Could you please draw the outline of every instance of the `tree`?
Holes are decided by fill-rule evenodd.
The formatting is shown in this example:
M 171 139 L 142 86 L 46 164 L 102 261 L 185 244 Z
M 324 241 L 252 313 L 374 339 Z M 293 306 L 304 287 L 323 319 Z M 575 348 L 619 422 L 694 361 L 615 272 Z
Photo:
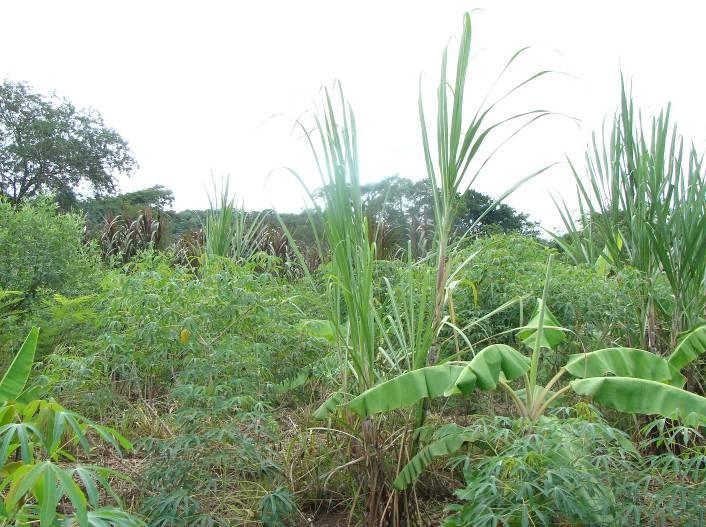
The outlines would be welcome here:
M 432 197 L 427 179 L 415 182 L 394 175 L 379 182 L 360 187 L 365 210 L 369 220 L 382 228 L 390 229 L 392 236 L 400 246 L 406 247 L 408 239 L 414 245 L 424 239 L 425 233 L 433 231 L 434 218 Z M 498 231 L 503 232 L 516 232 L 532 235 L 536 234 L 536 225 L 528 219 L 526 214 L 518 212 L 507 204 L 500 203 L 487 214 L 476 228 L 478 233 L 486 234 Z M 494 199 L 487 195 L 468 188 L 464 194 L 459 195 L 454 230 L 456 235 L 463 235 L 488 207 L 492 205 Z
M 98 198 L 92 198 L 79 203 L 79 208 L 85 211 L 89 227 L 93 227 L 110 217 L 121 216 L 131 217 L 135 216 L 147 208 L 157 212 L 165 212 L 173 207 L 174 197 L 173 191 L 161 185 L 155 186 L 131 192 L 123 193 L 113 196 Z
M 30 86 L 24 83 L 5 81 L 0 87 L 0 194 L 14 204 L 45 192 L 53 192 L 62 207 L 68 207 L 76 202 L 80 186 L 86 184 L 98 195 L 115 191 L 116 173 L 128 174 L 137 166 L 126 141 L 113 129 L 106 126 L 100 113 L 91 109 L 78 109 L 70 102 L 55 95 L 46 96 L 33 92 Z
M 500 203 L 486 214 L 477 227 L 484 233 L 489 233 L 496 230 L 503 232 L 517 232 L 529 235 L 538 235 L 536 223 L 530 221 L 527 214 L 519 212 L 505 203 Z M 460 198 L 460 203 L 455 227 L 458 233 L 462 233 L 469 229 L 485 210 L 495 201 L 488 195 L 469 189 Z

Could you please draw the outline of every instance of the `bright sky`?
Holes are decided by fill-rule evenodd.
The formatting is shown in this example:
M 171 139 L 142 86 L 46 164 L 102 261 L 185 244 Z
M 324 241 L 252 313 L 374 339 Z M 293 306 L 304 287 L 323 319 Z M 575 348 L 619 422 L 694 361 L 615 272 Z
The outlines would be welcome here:
M 451 36 L 458 37 L 464 10 L 483 8 L 473 15 L 474 35 L 468 102 L 477 103 L 509 57 L 518 47 L 533 46 L 509 82 L 541 69 L 556 69 L 572 74 L 547 77 L 530 90 L 519 92 L 505 111 L 545 108 L 581 119 L 580 127 L 563 118 L 552 118 L 524 132 L 486 168 L 475 188 L 496 196 L 517 179 L 567 155 L 579 162 L 590 133 L 617 104 L 620 68 L 633 80 L 635 96 L 645 110 L 657 110 L 669 100 L 682 131 L 702 148 L 706 134 L 706 106 L 704 102 L 703 37 L 706 3 L 693 1 L 505 1 L 298 1 L 225 2 L 17 0 L 3 3 L 3 26 L 0 32 L 0 78 L 27 81 L 41 91 L 55 90 L 80 106 L 93 106 L 128 140 L 141 168 L 131 179 L 121 181 L 122 191 L 162 184 L 174 190 L 177 209 L 205 207 L 210 177 L 231 174 L 232 184 L 248 208 L 274 207 L 294 211 L 302 205 L 302 193 L 293 179 L 277 169 L 287 165 L 298 169 L 313 188 L 319 180 L 311 170 L 306 144 L 292 129 L 292 121 L 311 108 L 321 86 L 339 78 L 356 112 L 363 180 L 368 183 L 396 173 L 414 179 L 425 177 L 417 112 L 418 80 L 422 72 L 430 114 L 441 51 Z M 521 190 L 508 202 L 551 228 L 559 223 L 548 192 L 571 196 L 573 186 L 567 166 L 559 165 Z

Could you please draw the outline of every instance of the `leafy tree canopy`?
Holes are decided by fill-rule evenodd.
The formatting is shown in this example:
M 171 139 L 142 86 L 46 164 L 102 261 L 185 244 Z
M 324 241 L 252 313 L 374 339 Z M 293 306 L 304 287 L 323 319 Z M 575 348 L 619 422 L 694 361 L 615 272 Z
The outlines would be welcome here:
M 131 192 L 124 193 L 113 196 L 87 199 L 79 204 L 81 209 L 85 210 L 89 223 L 94 223 L 106 218 L 117 216 L 132 216 L 146 208 L 162 212 L 171 209 L 174 201 L 174 196 L 172 191 L 162 185 L 155 186 Z
M 430 228 L 434 220 L 432 197 L 427 179 L 415 182 L 398 176 L 392 176 L 373 184 L 366 185 L 361 188 L 362 198 L 369 218 L 377 223 L 381 223 L 398 232 L 396 237 L 408 238 L 413 232 Z M 525 234 L 536 234 L 536 224 L 530 221 L 527 215 L 519 212 L 507 204 L 501 203 L 488 213 L 477 227 L 481 233 L 504 232 L 519 232 Z M 494 201 L 491 196 L 469 189 L 460 196 L 455 229 L 458 235 L 465 233 L 481 215 Z
M 93 109 L 78 109 L 70 102 L 53 94 L 48 96 L 36 93 L 26 84 L 6 80 L 0 86 L 0 195 L 14 203 L 48 192 L 54 193 L 61 206 L 68 207 L 76 202 L 80 186 L 85 185 L 97 195 L 113 192 L 115 188 L 115 178 L 118 173 L 128 174 L 137 166 L 126 141 L 113 129 L 106 126 L 101 115 Z

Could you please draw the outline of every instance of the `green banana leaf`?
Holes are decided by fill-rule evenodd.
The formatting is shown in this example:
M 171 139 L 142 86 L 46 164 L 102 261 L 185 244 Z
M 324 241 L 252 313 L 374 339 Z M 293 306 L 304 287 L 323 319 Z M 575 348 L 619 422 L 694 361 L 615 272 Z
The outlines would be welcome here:
M 502 373 L 507 380 L 514 380 L 527 372 L 530 366 L 529 359 L 510 346 L 502 344 L 496 344 L 484 348 L 467 364 L 445 364 L 413 370 L 367 390 L 350 402 L 350 408 L 359 415 L 365 416 L 409 406 L 423 399 L 462 393 L 469 394 L 477 387 L 482 390 L 491 390 L 495 389 Z
M 304 333 L 310 336 L 324 339 L 332 343 L 334 343 L 336 339 L 336 329 L 334 324 L 328 320 L 308 319 L 310 320 L 303 320 L 300 327 Z
M 38 339 L 39 329 L 34 326 L 30 331 L 23 344 L 0 382 L 0 403 L 16 399 L 22 392 L 29 377 L 31 370 Z
M 470 394 L 477 387 L 481 390 L 487 391 L 496 389 L 501 372 L 507 380 L 514 380 L 525 374 L 530 369 L 530 359 L 511 347 L 503 344 L 494 344 L 483 349 L 468 363 L 456 380 L 453 387 L 445 392 L 446 396 L 456 393 Z
M 327 419 L 330 415 L 334 413 L 336 409 L 343 401 L 344 394 L 340 392 L 335 392 L 325 401 L 319 406 L 317 410 L 313 413 L 312 417 L 316 420 L 323 420 Z
M 629 377 L 664 382 L 679 387 L 683 386 L 686 378 L 674 369 L 666 359 L 648 351 L 630 348 L 606 348 L 583 354 L 576 354 L 571 356 L 564 368 L 576 377 L 582 378 L 599 377 L 609 374 L 619 377 Z
M 686 335 L 675 349 L 668 359 L 673 368 L 680 370 L 706 351 L 706 324 L 697 328 Z
M 407 372 L 401 375 L 367 390 L 352 400 L 349 404 L 350 408 L 359 415 L 366 416 L 399 408 L 409 406 L 425 398 L 434 398 L 444 395 L 446 389 L 451 387 L 466 366 L 448 363 L 440 365 L 421 368 Z
M 559 322 L 550 310 L 545 305 L 544 312 L 543 328 L 539 346 L 553 349 L 565 339 L 564 332 L 560 329 L 555 329 L 561 327 Z M 542 307 L 542 299 L 537 299 L 537 303 L 532 317 L 528 323 L 516 333 L 516 337 L 523 343 L 531 349 L 534 349 L 536 341 L 540 315 Z
M 412 484 L 417 481 L 422 472 L 430 465 L 435 458 L 455 453 L 466 443 L 475 441 L 477 438 L 477 433 L 465 431 L 448 435 L 431 443 L 419 451 L 405 466 L 400 472 L 394 481 L 393 486 L 398 490 L 403 490 Z
M 702 420 L 706 419 L 706 398 L 673 386 L 655 381 L 625 377 L 595 377 L 585 379 L 575 380 L 570 383 L 573 389 L 577 394 L 587 396 L 604 405 L 623 412 L 652 415 L 657 414 L 665 417 L 693 421 L 694 415 Z

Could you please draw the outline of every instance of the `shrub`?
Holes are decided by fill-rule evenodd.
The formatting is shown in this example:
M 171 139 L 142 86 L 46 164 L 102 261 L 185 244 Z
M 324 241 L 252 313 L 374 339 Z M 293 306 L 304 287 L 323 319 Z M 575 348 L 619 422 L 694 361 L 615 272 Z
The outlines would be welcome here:
M 276 388 L 299 376 L 327 355 L 328 342 L 307 335 L 301 328 L 303 319 L 320 318 L 320 299 L 305 282 L 289 283 L 274 275 L 255 271 L 255 265 L 242 265 L 226 258 L 210 258 L 195 273 L 189 268 L 172 265 L 169 255 L 146 250 L 122 270 L 109 270 L 91 303 L 95 313 L 90 321 L 82 321 L 85 332 L 64 343 L 46 358 L 45 374 L 52 380 L 52 388 L 79 404 L 89 402 L 84 411 L 109 416 L 115 427 L 136 438 L 140 455 L 148 460 L 140 474 L 144 491 L 141 505 L 150 525 L 241 525 L 260 515 L 275 526 L 277 515 L 289 515 L 293 510 L 279 498 L 287 496 L 278 462 L 279 429 L 272 410 L 285 401 L 287 390 Z M 61 311 L 61 303 L 51 311 Z
M 471 335 L 471 343 L 519 326 L 528 319 L 535 298 L 541 296 L 548 254 L 552 249 L 529 237 L 512 234 L 477 239 L 458 258 L 463 259 L 481 250 L 459 276 L 460 283 L 453 298 L 460 326 L 484 315 L 506 302 L 518 297 L 525 297 L 527 301 L 495 315 Z M 568 351 L 575 352 L 616 344 L 639 347 L 640 322 L 638 317 L 639 283 L 637 272 L 627 269 L 607 278 L 590 266 L 570 264 L 556 259 L 553 267 L 548 306 L 566 328 L 571 329 L 575 335 L 576 348 Z M 500 337 L 511 339 L 512 332 Z
M 15 207 L 6 201 L 0 200 L 0 289 L 18 290 L 27 293 L 34 293 L 40 288 L 46 288 L 66 294 L 76 294 L 92 288 L 87 285 L 96 272 L 96 252 L 82 243 L 83 218 L 75 214 L 62 214 L 58 212 L 57 207 L 47 199 L 40 199 L 33 202 Z
M 557 409 L 558 412 L 580 413 L 582 418 L 568 417 L 563 419 L 548 417 L 531 426 L 527 422 L 502 418 L 481 418 L 464 430 L 475 437 L 468 454 L 451 460 L 455 465 L 463 467 L 465 487 L 455 493 L 463 503 L 448 507 L 450 514 L 444 525 L 448 527 L 509 525 L 563 525 L 567 524 L 628 526 L 633 525 L 703 525 L 706 500 L 702 449 L 694 449 L 680 456 L 669 454 L 654 456 L 642 456 L 622 431 L 609 427 L 595 411 L 583 404 L 573 409 Z M 437 436 L 443 436 L 444 429 L 437 431 Z

